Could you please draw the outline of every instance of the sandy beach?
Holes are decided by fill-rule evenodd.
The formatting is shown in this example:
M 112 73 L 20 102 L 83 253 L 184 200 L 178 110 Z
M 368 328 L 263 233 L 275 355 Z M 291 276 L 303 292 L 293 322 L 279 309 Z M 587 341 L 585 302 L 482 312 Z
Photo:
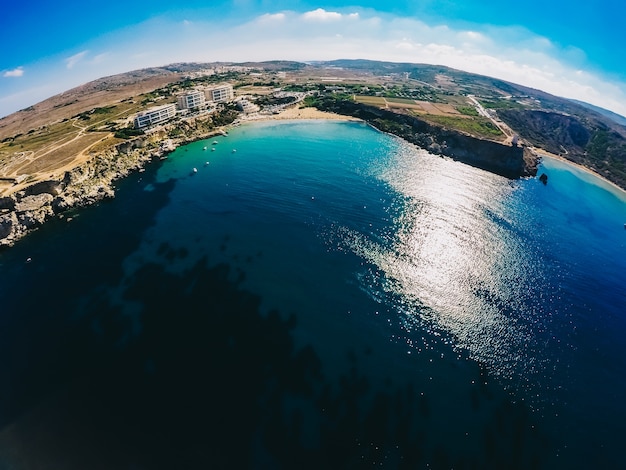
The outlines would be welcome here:
M 581 171 L 593 176 L 601 181 L 612 189 L 618 192 L 622 198 L 626 200 L 626 189 L 622 188 L 619 186 L 593 170 L 589 168 L 567 159 L 559 155 L 551 153 L 539 148 L 532 148 L 533 152 L 542 157 L 548 157 L 562 162 L 572 166 L 576 168 Z
M 295 107 L 291 107 L 285 109 L 278 114 L 256 114 L 240 118 L 241 121 L 266 120 L 281 120 L 304 119 L 322 119 L 348 121 L 360 121 L 360 119 L 349 116 L 318 110 L 317 108 L 309 107 L 303 108 Z

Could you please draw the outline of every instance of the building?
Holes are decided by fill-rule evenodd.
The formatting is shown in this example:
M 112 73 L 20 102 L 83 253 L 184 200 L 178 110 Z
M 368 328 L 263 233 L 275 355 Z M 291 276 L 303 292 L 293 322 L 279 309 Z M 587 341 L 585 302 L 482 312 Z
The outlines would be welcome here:
M 232 85 L 225 83 L 218 85 L 213 86 L 205 88 L 205 96 L 207 100 L 212 101 L 217 103 L 222 102 L 227 102 L 233 100 L 234 96 L 234 93 Z
M 136 115 L 134 122 L 134 128 L 141 128 L 161 123 L 170 119 L 176 115 L 176 106 L 174 103 L 151 108 Z
M 205 93 L 200 90 L 192 90 L 178 95 L 177 105 L 179 110 L 190 109 L 203 109 L 206 104 L 206 100 Z
M 246 99 L 240 99 L 237 103 L 238 108 L 242 111 L 247 114 L 257 113 L 260 109 L 260 107 Z

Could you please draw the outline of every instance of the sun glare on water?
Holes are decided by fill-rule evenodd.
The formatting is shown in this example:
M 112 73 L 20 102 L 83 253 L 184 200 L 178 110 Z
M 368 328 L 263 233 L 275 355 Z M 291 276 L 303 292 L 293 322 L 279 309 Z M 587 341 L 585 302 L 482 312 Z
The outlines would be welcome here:
M 533 359 L 519 355 L 534 342 L 528 326 L 536 319 L 534 313 L 526 301 L 530 284 L 537 273 L 520 237 L 515 236 L 516 229 L 507 218 L 503 203 L 515 189 L 503 179 L 449 160 L 436 157 L 410 147 L 402 147 L 392 163 L 380 169 L 379 177 L 397 191 L 397 198 L 390 209 L 393 227 L 382 244 L 365 234 L 344 228 L 343 239 L 350 249 L 374 267 L 362 280 L 366 289 L 377 299 L 394 303 L 410 327 L 423 327 L 448 335 L 455 346 L 469 352 L 470 356 L 488 365 L 497 374 L 507 378 L 521 374 L 526 376 L 534 371 Z

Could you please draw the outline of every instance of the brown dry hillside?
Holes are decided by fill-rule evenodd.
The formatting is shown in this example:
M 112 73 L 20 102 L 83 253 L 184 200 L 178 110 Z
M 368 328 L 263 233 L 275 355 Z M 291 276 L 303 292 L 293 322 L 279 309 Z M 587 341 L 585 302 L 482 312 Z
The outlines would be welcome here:
M 109 105 L 129 97 L 148 92 L 180 79 L 181 75 L 164 68 L 151 68 L 102 78 L 77 87 L 43 101 L 35 105 L 0 119 L 0 140 L 20 134 L 25 134 L 31 130 L 95 108 Z

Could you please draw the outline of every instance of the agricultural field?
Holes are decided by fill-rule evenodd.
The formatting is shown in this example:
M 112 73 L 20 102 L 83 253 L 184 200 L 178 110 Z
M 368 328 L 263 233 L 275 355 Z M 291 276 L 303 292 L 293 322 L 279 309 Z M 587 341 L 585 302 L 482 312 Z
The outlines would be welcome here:
M 406 109 L 412 112 L 420 115 L 451 116 L 462 118 L 468 117 L 465 113 L 461 113 L 456 107 L 451 104 L 443 103 L 435 103 L 427 101 L 422 101 L 403 98 L 397 98 L 379 97 L 356 95 L 355 99 L 358 103 L 390 109 Z
M 0 143 L 0 196 L 20 189 L 20 184 L 53 177 L 58 177 L 59 173 L 87 159 L 93 146 L 106 139 L 109 144 L 113 145 L 117 139 L 112 139 L 112 132 L 128 125 L 132 116 L 143 107 L 130 99 L 115 105 L 94 108 L 58 122 L 32 129 L 25 134 L 4 138 Z
M 361 95 L 355 95 L 355 101 L 366 105 L 375 106 L 383 108 L 386 106 L 386 99 L 382 97 Z
M 508 137 L 489 120 L 485 118 L 473 118 L 469 116 L 461 115 L 456 116 L 432 115 L 425 116 L 421 115 L 420 117 L 435 124 L 467 133 L 471 135 L 490 140 L 503 141 Z

